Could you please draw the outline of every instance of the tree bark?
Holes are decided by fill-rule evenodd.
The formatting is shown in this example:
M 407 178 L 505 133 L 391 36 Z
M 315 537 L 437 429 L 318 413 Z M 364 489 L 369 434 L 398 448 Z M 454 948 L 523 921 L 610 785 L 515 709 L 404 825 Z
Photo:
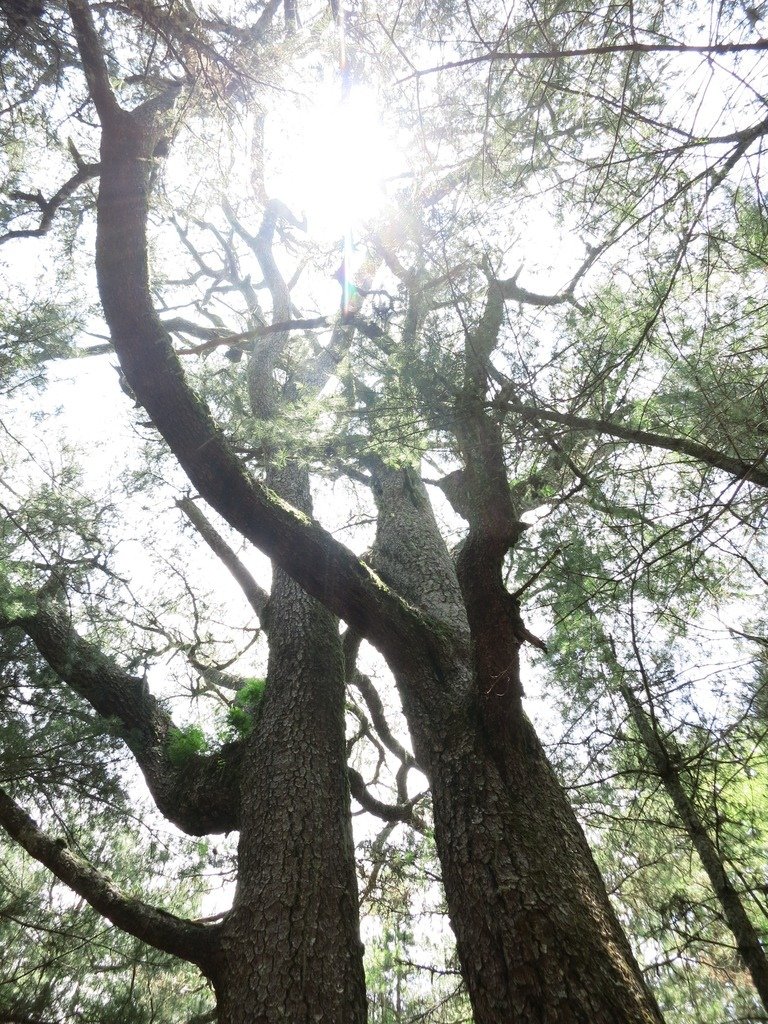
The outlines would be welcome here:
M 516 749 L 509 748 L 503 771 L 481 733 L 468 722 L 460 738 L 453 729 L 450 744 L 441 742 L 431 761 L 436 840 L 451 919 L 477 1024 L 503 1021 L 548 1024 L 619 1024 L 660 1022 L 661 1018 L 618 923 L 588 847 L 571 808 L 546 759 L 530 724 L 526 722 Z M 432 743 L 443 738 L 427 727 Z
M 91 706 L 102 718 L 113 721 L 141 770 L 158 810 L 184 832 L 194 835 L 228 832 L 238 828 L 238 803 L 233 791 L 233 780 L 237 780 L 241 745 L 235 741 L 225 744 L 213 755 L 195 755 L 182 766 L 174 765 L 169 756 L 169 735 L 175 724 L 163 706 L 150 692 L 146 680 L 129 673 L 75 631 L 67 613 L 53 602 L 39 596 L 36 612 L 7 620 L 0 616 L 0 629 L 17 628 L 25 632 L 54 672 Z
M 366 1018 L 366 998 L 359 928 L 358 901 L 346 771 L 343 656 L 337 620 L 279 569 L 275 574 L 270 605 L 270 651 L 267 684 L 256 729 L 246 742 L 241 771 L 241 823 L 238 882 L 233 909 L 223 928 L 221 964 L 215 978 L 220 1024 L 320 1024 L 363 1024 Z M 311 512 L 307 474 L 290 466 L 281 473 L 271 473 L 270 484 L 296 506 Z
M 455 639 L 444 644 L 443 682 L 437 694 L 434 675 L 396 674 L 418 759 L 431 781 L 437 849 L 459 956 L 477 1024 L 516 1022 L 528 1024 L 659 1024 L 662 1016 L 647 988 L 614 913 L 583 833 L 514 691 L 502 698 L 479 673 L 496 658 L 493 651 L 477 651 L 477 638 L 471 643 L 456 572 L 435 523 L 423 485 L 408 471 L 379 470 L 376 478 L 380 513 L 374 563 L 388 581 Z M 506 727 L 500 729 L 490 722 L 491 696 L 507 701 L 496 717 Z M 401 549 L 406 536 L 413 556 Z
M 382 474 L 377 559 L 388 587 L 324 531 L 248 476 L 187 384 L 149 294 L 146 235 L 146 164 L 153 150 L 144 110 L 127 113 L 116 105 L 94 33 L 88 30 L 81 0 L 70 0 L 91 93 L 102 121 L 101 180 L 98 205 L 97 264 L 100 294 L 118 356 L 128 380 L 195 486 L 221 514 L 315 596 L 384 652 L 398 680 L 418 759 L 432 780 L 437 842 L 451 914 L 477 1024 L 508 1022 L 658 1024 L 661 1019 L 616 920 L 582 834 L 522 711 L 516 656 L 524 637 L 499 579 L 502 560 L 517 531 L 511 508 L 483 508 L 481 488 L 502 500 L 507 488 L 503 460 L 476 466 L 472 546 L 461 588 L 416 474 Z M 317 1019 L 326 996 L 341 1022 L 361 1019 L 349 920 L 350 887 L 342 828 L 323 840 L 319 822 L 340 821 L 347 797 L 343 771 L 337 772 L 333 692 L 340 679 L 332 619 L 284 577 L 277 577 L 287 621 L 285 637 L 275 646 L 258 738 L 243 768 L 241 875 L 234 912 L 225 926 L 224 954 L 216 983 L 226 1023 Z M 476 341 L 486 362 L 504 311 L 494 290 Z M 468 376 L 467 400 L 482 410 L 487 372 L 481 365 Z M 476 454 L 470 424 L 465 435 L 468 464 Z M 487 430 L 478 443 L 489 452 L 498 439 Z M 332 1003 L 331 974 L 347 996 Z M 483 599 L 483 579 L 492 583 L 490 611 Z M 294 644 L 289 625 L 301 621 L 301 642 Z M 340 870 L 329 877 L 326 863 L 339 854 Z M 300 742 L 311 736 L 322 756 Z M 483 577 L 469 578 L 484 558 Z M 317 955 L 317 943 L 338 949 Z M 322 793 L 308 772 L 325 781 Z

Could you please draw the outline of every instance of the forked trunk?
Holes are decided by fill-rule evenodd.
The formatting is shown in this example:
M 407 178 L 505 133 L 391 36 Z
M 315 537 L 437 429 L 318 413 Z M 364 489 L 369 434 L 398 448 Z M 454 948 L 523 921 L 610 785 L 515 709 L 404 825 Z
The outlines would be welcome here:
M 484 667 L 498 661 L 498 649 L 479 650 L 480 638 L 472 639 L 456 571 L 438 531 L 425 490 L 413 474 L 380 468 L 377 473 L 378 527 L 375 557 L 383 575 L 438 625 L 445 652 L 438 666 L 425 661 L 420 673 L 399 673 L 398 682 L 417 757 L 431 780 L 436 842 L 451 921 L 476 1024 L 660 1024 L 662 1018 L 619 925 L 581 829 L 514 689 L 499 693 L 498 679 L 481 677 Z

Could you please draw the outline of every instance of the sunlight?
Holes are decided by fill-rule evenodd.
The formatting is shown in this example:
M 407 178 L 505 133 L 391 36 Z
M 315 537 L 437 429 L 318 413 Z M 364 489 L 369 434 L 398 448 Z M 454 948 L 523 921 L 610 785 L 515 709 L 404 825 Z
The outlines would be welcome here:
M 284 199 L 298 215 L 306 214 L 309 235 L 318 240 L 338 239 L 349 234 L 355 227 L 376 214 L 385 200 L 385 181 L 402 170 L 403 159 L 384 127 L 373 91 L 362 86 L 354 86 L 343 99 L 339 81 L 319 86 L 312 101 L 280 119 L 280 138 L 271 140 L 279 154 L 279 170 L 270 184 L 273 193 Z

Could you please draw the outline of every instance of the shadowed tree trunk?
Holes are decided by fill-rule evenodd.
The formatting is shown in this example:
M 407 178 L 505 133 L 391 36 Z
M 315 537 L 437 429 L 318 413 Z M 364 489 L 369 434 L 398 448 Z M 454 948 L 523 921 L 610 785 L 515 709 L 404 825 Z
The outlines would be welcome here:
M 227 758 L 197 758 L 188 766 L 197 783 L 191 807 L 174 807 L 186 784 L 168 765 L 167 742 L 171 721 L 144 685 L 98 654 L 41 607 L 37 614 L 17 617 L 12 623 L 27 630 L 54 668 L 102 714 L 117 716 L 161 809 L 183 826 L 199 832 L 240 828 L 238 879 L 233 908 L 220 925 L 203 928 L 109 895 L 109 884 L 76 864 L 19 812 L 11 800 L 0 804 L 0 818 L 7 829 L 78 891 L 119 924 L 148 941 L 198 964 L 216 987 L 219 1024 L 311 1024 L 364 1024 L 366 1000 L 346 765 L 344 667 L 338 619 L 279 569 L 262 623 L 268 631 L 270 650 L 266 690 L 252 731 Z M 201 482 L 216 480 L 216 457 L 197 431 L 212 427 L 203 407 L 193 399 L 183 413 L 164 397 L 163 376 L 170 367 L 164 329 L 158 327 L 149 292 L 145 229 L 151 162 L 161 124 L 177 93 L 175 88 L 130 113 L 119 107 L 112 94 L 99 41 L 86 3 L 74 0 L 70 8 L 91 93 L 103 124 L 103 173 L 98 202 L 97 258 L 103 302 L 116 335 L 151 338 L 151 355 L 131 367 L 154 393 L 146 408 L 151 414 L 161 407 L 174 419 L 201 460 Z M 291 463 L 282 470 L 270 470 L 264 494 L 297 521 L 312 518 L 308 474 Z M 267 402 L 273 364 L 254 361 L 253 377 Z M 268 411 L 254 397 L 254 414 L 264 416 Z M 216 807 L 208 816 L 196 808 L 198 802 Z M 239 472 L 241 483 L 252 492 L 255 485 Z M 275 316 L 285 318 L 285 309 L 275 302 Z M 246 588 L 252 605 L 262 601 Z M 190 396 L 179 373 L 175 382 Z M 222 444 L 220 453 L 237 466 Z
M 440 676 L 425 680 L 404 671 L 397 678 L 417 754 L 431 781 L 437 846 L 450 914 L 477 1024 L 490 1024 L 503 1020 L 561 1024 L 566 1021 L 658 1024 L 661 1018 L 612 909 L 601 878 L 574 813 L 520 704 L 516 676 L 508 675 L 508 692 L 499 692 L 500 674 L 483 676 L 477 667 L 491 664 L 505 646 L 506 621 L 499 622 L 494 647 L 480 652 L 472 641 L 456 571 L 436 525 L 425 490 L 412 472 L 378 469 L 376 487 L 380 514 L 374 561 L 385 579 L 442 626 L 446 657 Z M 509 646 L 520 641 L 507 636 Z
M 270 649 L 267 684 L 256 727 L 246 740 L 240 777 L 240 833 L 237 887 L 233 909 L 222 929 L 220 965 L 215 975 L 220 1024 L 271 1024 L 279 1021 L 360 1024 L 366 1020 L 366 998 L 359 930 L 357 890 L 346 771 L 344 704 L 344 668 L 338 621 L 279 569 L 275 574 L 268 612 Z M 312 512 L 307 475 L 293 466 L 272 475 L 270 482 L 281 495 L 308 514 Z

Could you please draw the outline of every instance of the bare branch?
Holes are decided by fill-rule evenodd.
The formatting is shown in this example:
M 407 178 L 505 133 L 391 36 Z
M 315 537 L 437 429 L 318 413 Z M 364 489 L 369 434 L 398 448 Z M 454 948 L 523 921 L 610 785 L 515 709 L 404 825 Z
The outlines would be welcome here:
M 250 605 L 259 618 L 262 627 L 266 632 L 265 613 L 270 596 L 257 582 L 235 552 L 215 529 L 195 502 L 188 496 L 175 502 L 211 549 L 225 566 L 239 585 Z
M 100 164 L 81 165 L 75 174 L 63 185 L 59 189 L 50 200 L 45 200 L 40 192 L 33 194 L 16 191 L 10 193 L 10 198 L 34 203 L 41 209 L 41 218 L 37 228 L 31 229 L 17 229 L 9 231 L 0 236 L 0 245 L 12 239 L 19 238 L 44 236 L 50 230 L 57 212 L 67 199 L 71 197 L 84 182 L 98 176 L 100 172 Z
M 365 810 L 385 821 L 390 822 L 402 821 L 409 824 L 420 832 L 424 830 L 424 824 L 414 813 L 413 807 L 417 800 L 421 799 L 421 795 L 408 803 L 394 805 L 384 803 L 373 796 L 367 788 L 361 774 L 349 766 L 347 770 L 351 794 Z
M 527 61 L 568 59 L 592 56 L 603 56 L 615 54 L 650 54 L 675 53 L 711 56 L 745 52 L 758 52 L 768 49 L 768 39 L 760 39 L 750 43 L 718 43 L 706 45 L 697 45 L 666 43 L 647 43 L 633 42 L 621 44 L 608 44 L 577 48 L 519 51 L 504 51 L 495 49 L 476 56 L 448 62 L 422 69 L 418 69 L 398 80 L 397 84 L 447 70 L 498 61 L 515 63 Z
M 207 337 L 210 331 L 210 339 L 199 345 L 176 350 L 178 355 L 192 355 L 206 353 L 219 347 L 243 345 L 251 341 L 296 330 L 306 330 L 331 327 L 333 322 L 325 316 L 310 318 L 288 320 L 258 327 L 247 331 L 224 335 L 220 330 L 194 326 L 190 322 L 177 319 L 163 322 L 167 329 L 179 333 L 184 332 L 202 337 Z
M 407 767 L 415 766 L 416 762 L 414 758 L 397 740 L 392 733 L 387 722 L 382 701 L 370 678 L 355 669 L 351 676 L 351 682 L 360 692 L 366 704 L 373 725 L 379 738 L 386 747 Z

